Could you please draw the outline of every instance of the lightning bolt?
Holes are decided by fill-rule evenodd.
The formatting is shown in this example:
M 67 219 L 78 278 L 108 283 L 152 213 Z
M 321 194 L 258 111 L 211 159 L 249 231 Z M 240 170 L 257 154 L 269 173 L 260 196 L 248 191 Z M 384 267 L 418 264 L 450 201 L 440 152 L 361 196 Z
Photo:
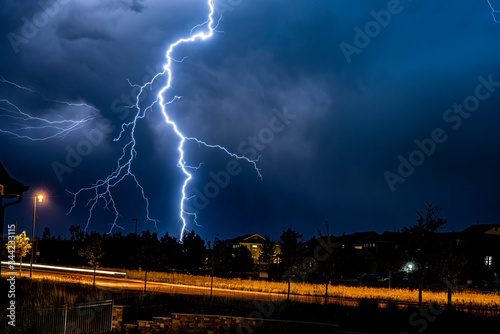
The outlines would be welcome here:
M 19 139 L 24 139 L 34 141 L 45 141 L 51 139 L 62 139 L 70 133 L 88 125 L 97 118 L 97 114 L 92 114 L 77 120 L 67 119 L 53 119 L 31 115 L 30 113 L 25 112 L 16 104 L 5 98 L 0 98 L 0 118 L 6 119 L 12 121 L 11 125 L 12 129 L 8 130 L 4 128 L 0 128 L 0 133 L 6 134 Z M 20 85 L 11 81 L 7 80 L 2 76 L 0 76 L 0 83 L 2 83 L 41 97 L 45 101 L 70 107 L 83 107 L 98 111 L 94 107 L 84 103 L 75 103 L 52 99 L 31 88 Z M 37 135 L 29 134 L 34 132 L 41 133 Z
M 96 205 L 100 200 L 104 200 L 104 208 L 113 210 L 115 217 L 111 229 L 116 226 L 119 215 L 112 192 L 113 188 L 126 178 L 131 178 L 136 187 L 139 188 L 146 205 L 147 220 L 154 222 L 156 227 L 157 220 L 150 217 L 149 208 L 150 202 L 132 169 L 133 162 L 137 158 L 136 143 L 136 132 L 137 122 L 144 117 L 148 111 L 152 111 L 154 106 L 158 105 L 166 123 L 171 126 L 179 141 L 177 148 L 179 156 L 176 166 L 181 169 L 184 179 L 180 192 L 179 222 L 183 223 L 179 240 L 182 242 L 187 223 L 187 218 L 191 217 L 197 225 L 197 213 L 186 210 L 186 203 L 194 196 L 188 197 L 187 192 L 188 185 L 193 177 L 189 170 L 199 170 L 201 164 L 197 167 L 189 166 L 185 160 L 184 144 L 188 141 L 192 141 L 209 148 L 217 148 L 230 156 L 239 160 L 244 160 L 253 165 L 259 178 L 263 178 L 257 165 L 258 159 L 254 160 L 232 153 L 223 146 L 214 144 L 210 144 L 194 137 L 188 137 L 183 134 L 176 123 L 172 120 L 167 111 L 167 107 L 182 97 L 175 96 L 168 101 L 165 97 L 166 93 L 172 88 L 173 74 L 172 66 L 174 62 L 182 62 L 185 58 L 179 61 L 173 58 L 173 54 L 179 45 L 210 39 L 216 30 L 217 24 L 214 19 L 214 0 L 208 0 L 209 13 L 206 21 L 193 27 L 190 32 L 189 37 L 181 38 L 169 45 L 165 54 L 166 62 L 163 67 L 163 71 L 159 72 L 148 82 L 142 85 L 134 85 L 129 82 L 131 86 L 139 87 L 139 91 L 135 99 L 135 104 L 129 107 L 136 111 L 133 119 L 129 122 L 122 124 L 120 132 L 114 141 L 125 141 L 121 156 L 118 160 L 116 169 L 106 177 L 99 180 L 90 187 L 83 188 L 75 192 L 70 192 L 73 196 L 73 204 L 68 214 L 76 207 L 78 197 L 85 192 L 92 192 L 92 196 L 85 206 L 90 206 L 87 227 L 92 217 L 92 213 Z M 154 102 L 145 108 L 140 106 L 141 97 L 147 88 L 151 86 L 160 77 L 166 77 L 166 83 L 159 91 Z
M 491 14 L 493 18 L 493 21 L 497 23 L 500 23 L 496 18 L 496 13 L 500 13 L 500 10 L 495 9 L 495 7 L 491 4 L 490 0 L 487 0 L 488 4 L 489 5 L 491 10 Z

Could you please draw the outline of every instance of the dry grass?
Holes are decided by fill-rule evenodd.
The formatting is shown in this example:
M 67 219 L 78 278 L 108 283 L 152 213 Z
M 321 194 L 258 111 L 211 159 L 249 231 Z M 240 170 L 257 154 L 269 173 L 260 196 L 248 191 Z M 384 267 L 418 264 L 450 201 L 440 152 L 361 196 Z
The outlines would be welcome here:
M 391 289 L 379 287 L 358 287 L 338 285 L 329 287 L 329 296 L 347 298 L 351 298 L 384 300 L 406 302 L 418 302 L 418 291 L 416 290 L 395 288 Z M 286 282 L 271 282 L 254 280 L 234 279 L 227 279 L 214 277 L 214 288 L 219 288 L 237 290 L 271 293 L 286 293 L 288 287 Z M 456 305 L 495 308 L 500 310 L 500 294 L 484 292 L 480 292 L 465 290 L 455 292 L 452 296 L 452 302 Z M 177 284 L 210 287 L 210 276 L 199 276 L 175 273 L 148 272 L 148 281 L 161 282 Z M 325 285 L 304 283 L 291 283 L 291 293 L 301 295 L 315 295 L 320 296 L 324 295 Z M 443 292 L 427 291 L 423 291 L 423 303 L 430 302 L 447 303 L 447 294 L 443 287 Z M 144 272 L 138 271 L 127 271 L 127 277 L 130 278 L 144 280 Z

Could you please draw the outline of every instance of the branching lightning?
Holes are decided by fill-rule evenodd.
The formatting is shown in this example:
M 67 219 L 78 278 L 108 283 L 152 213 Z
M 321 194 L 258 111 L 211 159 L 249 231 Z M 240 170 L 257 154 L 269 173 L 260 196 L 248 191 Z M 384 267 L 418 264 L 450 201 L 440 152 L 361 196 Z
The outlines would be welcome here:
M 496 16 L 499 12 L 500 14 L 500 10 L 496 9 L 495 8 L 491 3 L 491 1 L 489 0 L 487 0 L 488 4 L 489 5 L 491 10 L 491 14 L 493 18 L 493 21 L 499 23 L 500 23 L 500 21 L 497 20 Z
M 92 192 L 92 198 L 85 204 L 89 207 L 89 216 L 87 222 L 87 227 L 91 219 L 94 207 L 102 199 L 104 203 L 104 208 L 113 210 L 115 217 L 111 229 L 116 226 L 119 215 L 112 192 L 113 188 L 129 176 L 139 189 L 146 204 L 147 220 L 152 221 L 156 224 L 157 220 L 151 218 L 149 212 L 149 200 L 146 196 L 143 188 L 132 170 L 132 164 L 137 157 L 136 144 L 136 129 L 138 120 L 144 118 L 147 112 L 152 110 L 154 106 L 158 105 L 167 124 L 171 126 L 179 141 L 177 149 L 179 155 L 177 166 L 181 169 L 184 179 L 180 192 L 179 220 L 182 224 L 180 239 L 181 243 L 187 224 L 187 217 L 191 217 L 193 222 L 197 224 L 197 214 L 186 210 L 186 204 L 192 197 L 187 196 L 187 187 L 193 177 L 189 170 L 196 170 L 200 168 L 201 164 L 197 167 L 189 166 L 185 160 L 184 144 L 188 141 L 192 141 L 209 148 L 216 148 L 237 159 L 245 160 L 253 165 L 259 177 L 263 178 L 257 166 L 258 159 L 254 160 L 232 153 L 223 146 L 211 144 L 193 137 L 188 137 L 183 134 L 176 123 L 172 120 L 167 111 L 167 106 L 182 97 L 176 96 L 168 100 L 165 96 L 172 86 L 173 75 L 172 70 L 173 62 L 183 62 L 174 59 L 173 54 L 179 45 L 210 39 L 216 30 L 217 24 L 214 19 L 214 0 L 207 0 L 209 14 L 206 21 L 192 28 L 189 37 L 182 38 L 169 45 L 165 54 L 166 63 L 163 67 L 163 71 L 158 73 L 148 82 L 142 85 L 131 85 L 140 88 L 135 100 L 135 104 L 129 107 L 136 111 L 132 121 L 122 124 L 120 133 L 114 141 L 125 141 L 121 156 L 118 160 L 116 169 L 104 179 L 99 180 L 91 186 L 71 193 L 73 197 L 73 205 L 68 214 L 76 207 L 78 196 L 85 192 Z M 158 78 L 166 76 L 166 83 L 159 91 L 155 101 L 145 108 L 140 106 L 140 101 L 145 89 L 151 86 Z
M 6 98 L 0 98 L 0 118 L 10 120 L 9 125 L 9 129 L 5 128 L 0 128 L 0 133 L 12 136 L 16 138 L 34 141 L 43 141 L 55 138 L 60 139 L 64 138 L 70 133 L 90 124 L 97 116 L 95 113 L 84 117 L 78 120 L 66 119 L 52 119 L 33 115 L 22 110 L 18 105 Z M 37 95 L 44 99 L 45 101 L 70 107 L 84 107 L 94 110 L 98 110 L 94 107 L 84 103 L 74 103 L 65 101 L 50 99 L 39 92 L 31 88 L 23 86 L 5 79 L 4 77 L 0 76 L 0 82 L 26 92 Z

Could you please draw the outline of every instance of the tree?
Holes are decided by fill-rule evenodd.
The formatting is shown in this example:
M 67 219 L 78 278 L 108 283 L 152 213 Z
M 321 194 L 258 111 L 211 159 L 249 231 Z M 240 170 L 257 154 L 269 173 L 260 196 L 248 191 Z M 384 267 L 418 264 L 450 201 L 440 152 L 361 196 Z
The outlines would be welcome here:
M 14 242 L 16 243 L 14 244 L 15 250 L 15 254 L 20 260 L 20 277 L 22 274 L 22 259 L 27 255 L 31 248 L 30 239 L 26 236 L 26 232 L 24 231 L 20 234 L 15 236 Z M 9 250 L 9 246 L 13 246 L 11 244 L 7 243 L 7 250 Z
M 164 236 L 162 236 L 160 241 L 161 243 L 161 248 L 162 260 L 165 266 L 171 268 L 176 268 L 179 266 L 180 250 L 180 245 L 176 237 L 170 236 L 167 231 Z
M 84 241 L 85 238 L 85 234 L 83 230 L 81 230 L 80 226 L 72 225 L 71 225 L 69 229 L 71 235 L 70 240 L 76 242 L 76 243 L 80 243 Z
M 392 273 L 397 271 L 403 267 L 404 263 L 402 254 L 398 251 L 386 251 L 380 253 L 377 257 L 376 261 L 378 265 L 378 271 L 382 274 L 387 274 L 389 278 L 388 285 L 389 283 L 388 287 L 390 290 L 393 284 Z
M 204 255 L 206 252 L 205 245 L 203 240 L 200 236 L 195 234 L 194 229 L 190 232 L 185 234 L 183 240 L 181 247 L 181 253 L 182 263 L 179 264 L 186 269 L 191 270 L 195 270 L 199 269 L 203 267 L 204 259 Z
M 49 240 L 51 239 L 51 235 L 50 228 L 46 227 L 45 226 L 42 236 L 42 240 Z
M 417 211 L 418 217 L 416 225 L 408 227 L 404 227 L 402 231 L 403 243 L 407 257 L 415 263 L 415 270 L 413 275 L 418 282 L 419 298 L 419 307 L 422 307 L 422 292 L 424 281 L 427 275 L 428 269 L 432 264 L 436 251 L 435 233 L 446 225 L 447 221 L 440 216 L 441 208 L 435 206 L 431 203 L 427 203 L 423 210 Z
M 325 305 L 327 304 L 328 298 L 328 286 L 334 269 L 335 263 L 335 254 L 332 254 L 327 251 L 328 250 L 332 251 L 332 247 L 335 248 L 339 248 L 340 245 L 332 242 L 334 237 L 330 234 L 328 222 L 325 220 L 325 228 L 326 232 L 325 236 L 320 229 L 318 229 L 319 239 L 321 245 L 329 245 L 323 248 L 323 252 L 328 252 L 325 254 L 327 258 L 323 261 L 324 267 L 323 265 L 325 277 Z
M 232 254 L 232 258 L 230 266 L 231 270 L 243 276 L 243 274 L 253 270 L 255 266 L 255 262 L 253 258 L 250 250 L 246 247 L 239 247 L 234 249 Z
M 271 263 L 275 263 L 277 262 L 277 258 L 276 247 L 275 242 L 271 239 L 269 235 L 265 235 L 265 240 L 261 247 L 259 258 L 259 261 L 267 262 L 271 264 Z
M 160 242 L 157 237 L 157 233 L 150 233 L 149 229 L 142 232 L 140 239 L 140 247 L 138 255 L 137 253 L 137 258 L 141 266 L 145 273 L 144 286 L 144 292 L 147 288 L 147 273 L 152 270 L 156 268 L 160 262 L 159 258 L 160 254 Z
M 100 260 L 104 254 L 102 250 L 102 239 L 100 234 L 94 231 L 87 238 L 86 243 L 87 241 L 87 246 L 79 250 L 78 253 L 81 257 L 83 257 L 87 260 L 89 265 L 93 268 L 94 272 L 93 279 L 93 286 L 95 287 L 96 270 L 100 265 Z
M 276 271 L 276 269 L 279 259 L 276 248 L 276 243 L 269 235 L 265 235 L 265 240 L 261 247 L 259 258 L 259 265 L 262 263 L 267 263 L 267 268 L 268 266 L 267 272 L 269 275 L 269 277 L 273 277 Z
M 467 257 L 465 256 L 463 248 L 458 245 L 455 240 L 451 239 L 438 240 L 437 247 L 436 258 L 431 269 L 440 280 L 443 281 L 446 286 L 447 291 L 448 307 L 452 307 L 452 294 L 454 286 L 452 282 L 456 282 L 460 274 L 467 264 Z
M 285 231 L 284 231 L 280 237 L 281 253 L 281 262 L 286 270 L 283 276 L 288 282 L 288 300 L 290 295 L 290 282 L 293 277 L 295 277 L 298 270 L 297 266 L 300 262 L 301 258 L 301 244 L 303 236 L 296 231 L 290 228 L 289 228 Z
M 214 274 L 221 276 L 225 275 L 230 274 L 231 270 L 230 265 L 232 261 L 232 253 L 233 251 L 232 244 L 226 241 L 220 240 L 217 235 L 216 235 L 212 244 L 211 245 L 211 250 L 209 254 L 208 260 L 210 261 L 210 265 Z

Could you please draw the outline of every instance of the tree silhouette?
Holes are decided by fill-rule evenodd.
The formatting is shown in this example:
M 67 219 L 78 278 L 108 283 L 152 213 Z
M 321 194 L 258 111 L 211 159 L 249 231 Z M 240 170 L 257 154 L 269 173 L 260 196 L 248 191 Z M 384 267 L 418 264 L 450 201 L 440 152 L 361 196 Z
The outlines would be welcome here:
M 265 240 L 263 244 L 262 244 L 259 256 L 259 263 L 267 263 L 267 272 L 270 278 L 275 276 L 277 270 L 277 266 L 279 262 L 279 257 L 277 252 L 276 243 L 269 235 L 264 235 Z
M 431 269 L 440 280 L 444 282 L 447 290 L 448 307 L 452 307 L 452 295 L 454 288 L 454 284 L 465 267 L 467 263 L 467 259 L 461 246 L 457 244 L 455 240 L 448 238 L 449 239 L 438 240 L 436 246 L 436 258 Z
M 93 281 L 93 286 L 95 287 L 96 270 L 100 265 L 100 260 L 104 254 L 102 250 L 102 239 L 100 234 L 94 231 L 87 238 L 86 243 L 87 241 L 87 246 L 79 250 L 78 253 L 80 256 L 85 258 L 90 266 L 94 269 Z
M 289 228 L 280 235 L 281 254 L 280 256 L 282 265 L 286 270 L 283 275 L 283 279 L 288 281 L 288 292 L 287 297 L 289 300 L 290 293 L 290 289 L 291 279 L 296 277 L 299 270 L 298 266 L 301 260 L 301 244 L 303 236 L 296 231 L 290 228 Z
M 140 246 L 139 251 L 137 255 L 137 259 L 145 273 L 144 286 L 144 292 L 147 288 L 147 273 L 152 270 L 156 269 L 161 261 L 160 260 L 160 249 L 161 244 L 157 237 L 157 233 L 152 233 L 148 230 L 142 232 L 140 239 Z
M 20 261 L 20 275 L 22 275 L 22 260 L 29 252 L 31 248 L 30 239 L 26 236 L 26 232 L 24 231 L 20 234 L 15 236 L 14 242 L 15 252 L 16 256 L 19 257 Z M 8 243 L 6 245 L 7 250 L 9 250 L 9 246 L 12 247 L 12 245 Z
M 319 229 L 318 230 L 319 237 L 318 240 L 323 249 L 322 249 L 325 254 L 322 258 L 324 258 L 323 263 L 323 272 L 325 279 L 325 305 L 327 304 L 328 298 L 328 288 L 330 280 L 334 270 L 336 257 L 339 254 L 333 254 L 333 253 L 337 247 L 338 249 L 340 245 L 337 243 L 333 243 L 333 237 L 330 233 L 329 226 L 328 222 L 325 221 L 325 230 L 326 232 L 323 236 L 323 232 Z
M 418 216 L 417 223 L 409 227 L 404 227 L 402 231 L 403 241 L 403 245 L 405 249 L 407 257 L 415 263 L 415 269 L 413 276 L 418 281 L 419 301 L 419 307 L 422 307 L 422 293 L 424 281 L 427 275 L 429 267 L 431 266 L 437 252 L 436 245 L 436 238 L 435 233 L 446 225 L 447 221 L 441 217 L 441 208 L 427 202 L 425 208 L 417 212 Z
M 205 250 L 205 245 L 203 239 L 192 230 L 191 232 L 185 234 L 183 239 L 183 243 L 180 245 L 181 249 L 181 256 L 182 262 L 180 263 L 180 267 L 189 270 L 197 270 L 203 267 Z

